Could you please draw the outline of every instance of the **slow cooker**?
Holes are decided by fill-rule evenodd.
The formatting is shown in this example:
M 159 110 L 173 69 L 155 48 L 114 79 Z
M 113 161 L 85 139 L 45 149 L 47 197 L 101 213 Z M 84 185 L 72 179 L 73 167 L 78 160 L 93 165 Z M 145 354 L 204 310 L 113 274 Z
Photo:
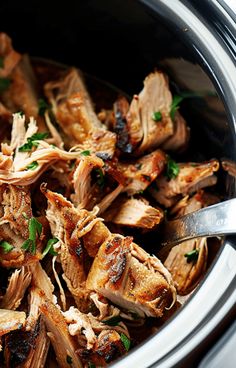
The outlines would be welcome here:
M 214 104 L 208 101 L 193 108 L 190 103 L 186 108 L 186 114 L 191 127 L 194 139 L 190 142 L 192 152 L 196 151 L 196 156 L 224 158 L 236 161 L 236 15 L 234 2 L 223 0 L 143 0 L 139 1 L 131 0 L 83 0 L 61 2 L 38 0 L 19 2 L 8 0 L 0 3 L 1 23 L 1 30 L 8 33 L 14 41 L 15 48 L 32 56 L 54 60 L 70 65 L 74 65 L 86 72 L 108 82 L 129 94 L 140 90 L 142 79 L 157 66 L 166 69 L 171 77 L 171 83 L 189 90 L 208 90 L 214 98 Z M 236 280 L 236 237 L 232 236 L 226 238 L 203 280 L 187 302 L 158 332 L 133 350 L 125 357 L 112 364 L 114 368 L 137 367 L 190 367 L 194 366 L 213 367 L 211 363 L 217 356 L 213 352 L 200 363 L 204 356 L 224 334 L 226 334 L 217 346 L 222 348 L 235 338 L 235 330 Z M 222 186 L 228 198 L 236 195 L 235 177 L 222 173 Z M 224 367 L 231 367 L 234 352 L 232 348 L 225 356 Z

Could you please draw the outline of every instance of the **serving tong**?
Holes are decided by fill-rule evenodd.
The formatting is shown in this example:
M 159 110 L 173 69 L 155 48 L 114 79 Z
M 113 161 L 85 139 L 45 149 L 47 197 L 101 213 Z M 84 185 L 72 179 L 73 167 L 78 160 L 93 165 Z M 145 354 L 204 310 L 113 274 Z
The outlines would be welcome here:
M 171 221 L 164 221 L 160 234 L 161 249 L 162 247 L 166 251 L 176 245 L 184 241 L 200 237 L 208 237 L 223 236 L 231 234 L 236 234 L 236 198 L 221 202 L 188 214 Z

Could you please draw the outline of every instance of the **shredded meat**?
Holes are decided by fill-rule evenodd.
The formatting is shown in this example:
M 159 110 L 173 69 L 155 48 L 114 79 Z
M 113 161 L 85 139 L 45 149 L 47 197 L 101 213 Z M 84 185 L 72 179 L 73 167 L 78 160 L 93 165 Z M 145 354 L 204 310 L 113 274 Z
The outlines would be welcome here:
M 178 294 L 185 295 L 192 291 L 199 281 L 204 273 L 207 263 L 208 255 L 207 238 L 200 238 L 186 241 L 172 248 L 164 263 L 165 267 L 169 270 L 175 283 Z M 184 215 L 193 212 L 210 204 L 216 203 L 218 201 L 217 197 L 213 197 L 201 191 L 178 206 L 178 211 L 176 217 Z M 189 261 L 186 255 L 193 251 L 196 251 L 196 258 Z
M 164 175 L 156 179 L 156 188 L 152 187 L 150 191 L 153 196 L 158 202 L 166 207 L 170 207 L 179 200 L 179 195 L 189 194 L 187 193 L 193 193 L 199 189 L 216 184 L 217 178 L 214 174 L 219 168 L 219 162 L 216 160 L 210 160 L 212 161 L 201 163 L 182 163 L 178 165 L 180 170 L 176 178 L 170 180 Z
M 138 246 L 132 243 L 132 239 L 128 237 L 126 238 L 120 235 L 114 234 L 102 244 L 94 261 L 89 273 L 86 284 L 89 289 L 94 290 L 103 295 L 114 303 L 124 308 L 134 312 L 142 316 L 162 316 L 165 308 L 170 306 L 175 298 L 175 289 L 172 283 L 170 275 L 158 259 L 150 256 Z
M 162 211 L 151 206 L 141 199 L 136 199 L 134 198 L 128 199 L 124 197 L 118 197 L 111 208 L 106 211 L 103 215 L 104 221 L 112 222 L 119 225 L 130 226 L 132 227 L 152 229 L 159 224 L 163 217 L 163 213 Z
M 15 270 L 11 276 L 9 282 L 6 292 L 0 302 L 0 307 L 4 309 L 8 309 L 15 310 L 18 308 L 25 293 L 31 281 L 31 274 L 27 267 L 23 267 L 19 270 Z
M 167 76 L 160 72 L 154 72 L 147 76 L 144 82 L 144 87 L 138 96 L 135 95 L 131 103 L 130 108 L 127 114 L 128 129 L 132 146 L 135 148 L 135 153 L 140 154 L 148 150 L 156 148 L 174 133 L 174 128 L 170 113 L 172 98 L 170 91 L 169 92 L 168 80 Z M 154 112 L 160 112 L 162 117 L 160 121 L 156 122 L 153 118 Z
M 125 163 L 119 162 L 118 165 L 119 170 L 122 172 L 126 180 L 127 184 L 124 189 L 124 190 L 128 195 L 132 195 L 136 193 L 139 193 L 147 189 L 147 188 L 160 174 L 164 169 L 166 162 L 166 156 L 164 152 L 160 150 L 156 150 L 156 151 L 144 156 L 133 163 Z

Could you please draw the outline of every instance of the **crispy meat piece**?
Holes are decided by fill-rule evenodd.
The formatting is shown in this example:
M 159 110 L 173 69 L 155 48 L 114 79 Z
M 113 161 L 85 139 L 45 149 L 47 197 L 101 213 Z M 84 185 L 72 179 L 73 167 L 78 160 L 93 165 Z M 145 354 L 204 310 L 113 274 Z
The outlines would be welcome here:
M 171 93 L 169 89 L 167 76 L 160 72 L 157 71 L 147 76 L 144 82 L 144 87 L 138 96 L 135 95 L 131 103 L 129 111 L 127 115 L 128 129 L 130 138 L 130 142 L 135 149 L 135 154 L 141 154 L 148 150 L 156 148 L 174 133 L 174 128 L 170 113 L 172 98 Z M 161 120 L 157 122 L 153 118 L 153 113 L 160 112 L 161 114 Z
M 202 188 L 216 184 L 217 178 L 214 174 L 219 168 L 219 162 L 213 159 L 207 162 L 199 163 L 182 163 L 178 164 L 180 170 L 178 176 L 170 180 L 164 175 L 157 178 L 156 182 L 156 188 L 150 188 L 150 192 L 157 201 L 158 202 L 166 207 L 170 207 L 177 202 L 181 195 L 185 195 L 189 193 L 193 193 L 198 190 Z
M 236 163 L 233 161 L 227 159 L 223 159 L 225 160 L 222 160 L 222 167 L 225 171 L 229 173 L 230 176 L 236 177 Z
M 170 274 L 156 257 L 152 257 L 138 246 L 132 242 L 132 238 L 128 237 L 126 238 L 117 234 L 113 234 L 110 238 L 101 245 L 89 273 L 86 284 L 89 289 L 94 290 L 101 294 L 116 304 L 143 317 L 145 316 L 161 317 L 165 309 L 173 304 L 173 299 L 175 302 L 175 291 Z
M 161 146 L 162 150 L 172 151 L 176 151 L 180 152 L 184 151 L 187 147 L 190 135 L 190 129 L 187 125 L 186 121 L 178 111 L 175 112 L 174 123 L 174 131 L 173 135 L 164 142 Z
M 27 143 L 27 138 L 29 138 L 38 131 L 38 128 L 35 120 L 31 117 L 26 131 L 25 129 L 25 117 L 18 113 L 13 115 L 13 122 L 11 142 L 10 145 L 2 144 L 2 156 L 0 153 L 0 183 L 7 183 L 19 185 L 29 185 L 36 181 L 48 167 L 53 165 L 56 162 L 61 160 L 64 161 L 72 160 L 80 158 L 80 151 L 68 152 L 53 146 L 44 140 L 37 141 L 38 145 L 37 147 L 30 151 L 23 152 L 18 148 Z M 33 168 L 29 166 L 33 164 Z
M 101 154 L 107 154 L 109 158 L 114 155 L 116 140 L 116 135 L 106 130 L 104 125 L 98 120 L 93 108 L 92 102 L 79 71 L 72 67 L 61 80 L 47 83 L 45 86 L 45 93 L 53 107 L 53 111 L 59 124 L 63 130 L 70 138 L 69 146 L 80 144 L 83 144 L 83 149 L 90 149 Z
M 48 338 L 46 329 L 44 321 L 40 317 L 40 322 L 39 333 L 36 340 L 36 346 L 34 351 L 33 349 L 32 359 L 31 357 L 30 363 L 28 360 L 27 363 L 29 368 L 39 368 L 46 367 L 45 363 L 46 363 L 47 356 L 49 348 L 50 342 L 49 338 Z
M 144 191 L 160 174 L 164 169 L 166 162 L 166 156 L 164 152 L 158 149 L 149 154 L 144 156 L 136 161 L 132 163 L 126 163 L 118 162 L 118 168 L 123 174 L 125 178 L 127 183 L 124 190 L 128 195 L 132 195 Z
M 30 368 L 35 364 L 34 359 L 34 355 L 39 353 L 40 349 L 43 354 L 47 355 L 48 346 L 47 337 L 45 341 L 42 340 L 41 332 L 43 328 L 43 321 L 42 323 L 39 318 L 34 328 L 30 331 L 24 331 L 24 329 L 19 329 L 18 331 L 14 331 L 8 334 L 5 340 L 5 348 L 4 352 L 6 367 L 7 368 L 15 367 Z M 44 361 L 45 357 L 42 357 L 42 362 Z
M 110 326 L 100 321 L 90 313 L 84 314 L 74 307 L 70 307 L 70 309 L 63 314 L 69 326 L 68 327 L 69 333 L 73 336 L 77 336 L 80 346 L 83 346 L 83 349 L 78 349 L 77 352 L 85 364 L 86 363 L 90 362 L 103 366 L 125 353 L 126 351 L 119 335 L 122 333 L 129 337 L 129 334 L 125 325 L 121 323 L 116 326 Z
M 15 247 L 8 253 L 5 253 L 1 247 L 0 252 L 1 255 L 0 260 L 0 264 L 5 267 L 20 267 L 39 260 L 39 254 L 34 255 L 21 249 L 22 244 L 28 237 L 28 221 L 26 218 L 32 218 L 31 201 L 29 188 L 5 184 L 0 186 L 0 200 L 2 205 L 0 207 L 0 240 L 4 240 Z
M 129 108 L 129 104 L 127 100 L 124 96 L 120 96 L 114 104 L 114 118 L 113 129 L 114 131 L 117 135 L 117 147 L 124 153 L 131 153 L 133 148 L 130 142 L 129 132 L 127 127 L 127 123 L 126 116 L 128 112 Z
M 7 34 L 3 33 L 0 33 L 0 57 L 3 58 L 3 66 L 0 70 L 0 78 L 4 78 L 8 77 L 11 73 L 12 71 L 19 62 L 21 58 L 21 55 L 14 50 L 12 46 L 12 43 L 10 38 Z
M 82 364 L 79 358 L 75 352 L 77 347 L 75 341 L 69 333 L 67 324 L 63 315 L 59 308 L 54 304 L 46 298 L 43 292 L 39 290 L 39 293 L 42 299 L 42 303 L 40 307 L 41 312 L 44 318 L 49 337 L 55 352 L 57 361 L 61 368 L 71 368 L 69 367 L 78 368 L 82 368 Z
M 26 316 L 25 312 L 15 311 L 4 309 L 0 309 L 0 336 L 2 336 L 10 332 L 11 331 L 19 329 L 23 326 L 25 322 Z
M 48 190 L 43 185 L 41 189 L 48 200 L 47 218 L 49 222 L 53 236 L 60 240 L 60 246 L 56 246 L 60 257 L 61 265 L 64 273 L 63 277 L 67 284 L 68 288 L 72 294 L 80 310 L 86 310 L 88 306 L 88 300 L 89 294 L 85 287 L 85 283 L 87 275 L 87 271 L 85 265 L 87 259 L 87 255 L 80 239 L 84 234 L 92 229 L 96 222 L 101 221 L 100 218 L 96 219 L 96 213 L 90 212 L 86 210 L 76 210 L 72 203 L 67 200 L 61 195 Z
M 147 203 L 141 198 L 138 199 L 134 198 L 128 198 L 120 196 L 113 204 L 103 215 L 104 220 L 108 222 L 112 222 L 119 225 L 128 226 L 146 229 L 151 229 L 155 227 L 159 224 L 163 217 L 163 211 L 155 208 L 151 206 Z
M 47 217 L 50 224 L 51 230 L 55 237 L 59 239 L 61 243 L 68 244 L 71 255 L 77 255 L 78 258 L 76 262 L 78 263 L 82 262 L 84 254 L 80 239 L 82 236 L 83 240 L 83 246 L 91 257 L 95 256 L 100 246 L 110 234 L 109 230 L 107 228 L 102 222 L 102 218 L 96 218 L 98 207 L 93 211 L 88 211 L 84 209 L 76 209 L 72 203 L 66 200 L 62 195 L 49 191 L 44 184 L 41 189 L 47 198 L 49 207 L 47 213 Z M 81 269 L 81 276 L 84 281 L 84 270 Z M 54 217 L 56 212 L 58 217 Z M 76 283 L 80 283 L 78 279 Z M 78 270 L 75 272 L 79 272 L 79 268 Z
M 176 286 L 177 291 L 179 295 L 185 295 L 192 291 L 204 274 L 206 268 L 208 256 L 207 239 L 205 238 L 200 238 L 186 241 L 172 248 L 164 263 L 171 274 Z M 208 194 L 200 191 L 191 198 L 184 202 L 178 206 L 177 217 L 190 213 L 211 204 L 216 203 L 217 199 L 218 198 Z M 188 258 L 184 255 L 192 251 L 196 251 L 196 259 L 188 262 Z
M 10 111 L 14 112 L 19 111 L 23 111 L 28 118 L 32 116 L 37 118 L 38 114 L 38 98 L 36 84 L 36 80 L 31 66 L 30 61 L 27 55 L 23 55 L 22 59 L 20 61 L 12 71 L 10 75 L 11 83 L 8 89 L 2 93 L 2 100 L 4 104 Z
M 22 268 L 13 272 L 9 280 L 9 283 L 6 292 L 0 302 L 0 307 L 4 309 L 9 309 L 14 310 L 18 308 L 25 293 L 25 292 L 29 285 L 31 280 L 31 273 L 27 267 L 22 267 Z
M 88 156 L 82 156 L 79 163 L 74 172 L 73 177 L 73 182 L 75 194 L 71 196 L 73 203 L 81 208 L 86 208 L 92 198 L 93 193 L 93 189 L 91 183 L 91 173 L 93 169 L 102 168 L 104 162 L 99 158 L 94 155 L 90 155 Z

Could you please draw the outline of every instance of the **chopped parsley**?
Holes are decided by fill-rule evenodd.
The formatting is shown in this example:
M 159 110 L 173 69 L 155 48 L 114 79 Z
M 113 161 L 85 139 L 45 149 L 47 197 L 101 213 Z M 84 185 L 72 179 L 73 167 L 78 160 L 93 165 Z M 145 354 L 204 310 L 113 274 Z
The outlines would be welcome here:
M 67 354 L 66 361 L 67 363 L 71 365 L 72 363 L 72 357 L 68 355 Z
M 105 179 L 102 169 L 98 168 L 99 169 L 95 169 L 96 176 L 97 180 L 97 184 L 102 188 L 104 187 L 105 183 Z
M 171 119 L 174 120 L 175 114 L 177 110 L 178 110 L 180 106 L 179 106 L 182 101 L 185 97 L 183 96 L 178 95 L 174 95 L 172 101 L 171 107 L 170 114 Z
M 162 120 L 162 113 L 159 111 L 155 112 L 152 114 L 152 119 L 156 122 L 158 122 Z
M 118 316 L 111 317 L 110 319 L 104 320 L 101 322 L 109 326 L 117 326 L 118 324 L 121 320 L 121 319 L 120 315 L 116 315 Z
M 120 338 L 127 352 L 128 351 L 129 351 L 131 343 L 130 339 L 123 333 L 121 333 L 120 336 Z
M 9 88 L 10 84 L 11 84 L 11 80 L 7 78 L 0 78 L 0 93 L 2 93 Z
M 42 140 L 48 137 L 48 133 L 46 132 L 42 133 L 36 133 L 31 136 L 32 137 L 27 138 L 27 143 L 19 147 L 19 152 L 27 152 L 32 150 L 33 146 L 36 147 L 39 145 L 38 141 L 41 140 Z
M 37 161 L 34 161 L 25 168 L 28 170 L 35 170 L 38 166 L 39 165 Z
M 3 57 L 0 57 L 0 68 L 4 68 L 4 61 Z
M 79 153 L 82 155 L 85 156 L 90 156 L 90 154 L 91 154 L 89 150 L 85 150 Z
M 88 362 L 88 367 L 91 368 L 96 368 L 95 364 L 91 362 Z
M 28 227 L 29 233 L 29 238 L 25 241 L 21 247 L 22 249 L 27 250 L 33 254 L 37 253 L 36 252 L 36 240 L 38 236 L 39 238 L 42 232 L 42 225 L 36 218 L 32 217 L 29 221 Z
M 57 254 L 54 249 L 53 246 L 55 244 L 59 241 L 57 238 L 51 238 L 53 239 L 49 239 L 45 248 L 42 254 L 42 258 L 44 257 L 49 253 L 54 256 L 58 255 Z
M 179 166 L 173 159 L 169 158 L 168 158 L 166 170 L 166 172 L 165 174 L 169 180 L 174 179 L 178 176 L 180 170 Z
M 183 255 L 187 258 L 187 263 L 189 263 L 194 262 L 194 264 L 197 260 L 199 255 L 199 250 L 197 249 L 195 249 Z
M 14 247 L 9 243 L 6 241 L 4 240 L 0 242 L 0 246 L 3 250 L 3 251 L 5 254 L 10 252 Z
M 38 115 L 40 116 L 44 116 L 46 110 L 50 109 L 50 105 L 43 99 L 41 97 L 38 101 Z

